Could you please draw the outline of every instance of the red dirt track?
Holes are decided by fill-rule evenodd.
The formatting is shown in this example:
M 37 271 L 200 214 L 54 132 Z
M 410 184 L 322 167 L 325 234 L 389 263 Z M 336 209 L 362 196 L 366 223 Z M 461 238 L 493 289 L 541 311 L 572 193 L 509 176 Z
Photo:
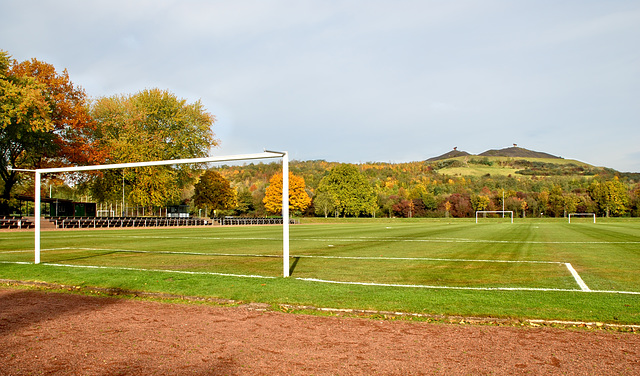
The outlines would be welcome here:
M 640 336 L 636 333 L 548 328 L 466 325 L 316 316 L 259 311 L 247 308 L 168 303 L 90 296 L 0 286 L 0 375 L 62 374 L 81 375 L 412 375 L 428 374 L 457 375 L 640 375 Z

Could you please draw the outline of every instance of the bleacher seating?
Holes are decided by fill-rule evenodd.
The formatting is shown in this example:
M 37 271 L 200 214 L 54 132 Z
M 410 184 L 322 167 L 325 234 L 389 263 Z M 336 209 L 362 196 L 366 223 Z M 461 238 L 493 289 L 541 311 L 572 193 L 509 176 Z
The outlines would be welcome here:
M 119 228 L 142 227 L 155 227 L 178 226 L 204 226 L 213 224 L 211 220 L 198 218 L 180 218 L 158 217 L 47 217 L 47 220 L 55 224 L 56 228 L 64 229 L 79 228 Z
M 274 225 L 283 223 L 283 218 L 255 218 L 233 217 L 225 217 L 223 218 L 216 218 L 217 223 L 221 225 Z M 294 224 L 297 222 L 291 218 L 290 224 Z
M 0 216 L 0 229 L 28 229 L 32 228 L 34 224 L 28 219 L 20 216 Z
M 63 229 L 114 228 L 188 226 L 202 226 L 219 225 L 226 226 L 249 225 L 276 225 L 284 223 L 282 218 L 253 218 L 229 217 L 209 219 L 195 218 L 161 217 L 47 217 L 44 219 L 51 222 L 56 228 Z M 27 218 L 16 216 L 0 216 L 0 229 L 30 229 L 34 228 L 34 224 L 33 220 Z M 296 224 L 296 220 L 291 219 L 289 223 Z

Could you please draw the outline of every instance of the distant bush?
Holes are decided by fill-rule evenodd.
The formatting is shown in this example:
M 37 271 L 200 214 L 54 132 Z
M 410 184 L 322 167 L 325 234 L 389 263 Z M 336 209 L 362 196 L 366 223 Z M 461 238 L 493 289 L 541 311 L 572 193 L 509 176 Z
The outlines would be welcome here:
M 448 168 L 459 167 L 464 167 L 465 165 L 464 163 L 458 160 L 452 159 L 448 159 L 446 160 L 442 160 L 435 163 L 435 168 L 438 169 Z
M 472 164 L 480 165 L 493 166 L 494 164 L 494 162 L 488 159 L 490 158 L 487 157 L 486 157 L 479 159 L 473 158 L 469 160 L 469 163 Z
M 559 164 L 539 162 L 521 161 L 517 162 L 526 162 L 531 167 L 516 171 L 516 174 L 532 176 L 532 175 L 543 176 L 565 176 L 569 175 L 592 176 L 597 174 L 601 171 L 597 168 L 581 166 L 572 163 L 566 164 Z

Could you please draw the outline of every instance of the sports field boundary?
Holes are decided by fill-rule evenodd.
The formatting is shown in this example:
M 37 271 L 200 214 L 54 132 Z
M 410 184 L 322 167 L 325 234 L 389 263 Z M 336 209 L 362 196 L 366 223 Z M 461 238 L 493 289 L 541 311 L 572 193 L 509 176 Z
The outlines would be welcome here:
M 20 280 L 0 279 L 0 284 L 15 288 L 19 286 L 63 293 L 81 293 L 89 295 L 106 295 L 110 297 L 119 297 L 139 299 L 151 299 L 161 301 L 169 301 L 200 302 L 245 309 L 255 311 L 278 311 L 290 314 L 303 314 L 313 312 L 331 315 L 373 319 L 378 320 L 392 320 L 400 318 L 423 320 L 429 322 L 437 322 L 458 325 L 526 326 L 535 327 L 545 326 L 563 328 L 583 328 L 589 330 L 606 330 L 636 332 L 640 331 L 640 325 L 630 324 L 620 324 L 592 321 L 579 321 L 532 319 L 521 319 L 451 315 L 444 315 L 363 309 L 320 307 L 305 305 L 254 303 L 249 303 L 238 300 L 216 298 L 141 291 L 116 288 L 110 288 L 66 285 L 47 282 L 24 281 Z

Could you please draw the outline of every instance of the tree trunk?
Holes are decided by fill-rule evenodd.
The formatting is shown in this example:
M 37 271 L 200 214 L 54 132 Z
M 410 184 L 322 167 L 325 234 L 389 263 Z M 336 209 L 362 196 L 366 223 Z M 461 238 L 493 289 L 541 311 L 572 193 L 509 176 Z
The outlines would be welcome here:
M 7 215 L 11 214 L 11 207 L 9 203 L 11 196 L 11 191 L 16 182 L 15 178 L 13 173 L 9 175 L 9 179 L 5 181 L 3 192 L 0 201 L 0 215 Z

